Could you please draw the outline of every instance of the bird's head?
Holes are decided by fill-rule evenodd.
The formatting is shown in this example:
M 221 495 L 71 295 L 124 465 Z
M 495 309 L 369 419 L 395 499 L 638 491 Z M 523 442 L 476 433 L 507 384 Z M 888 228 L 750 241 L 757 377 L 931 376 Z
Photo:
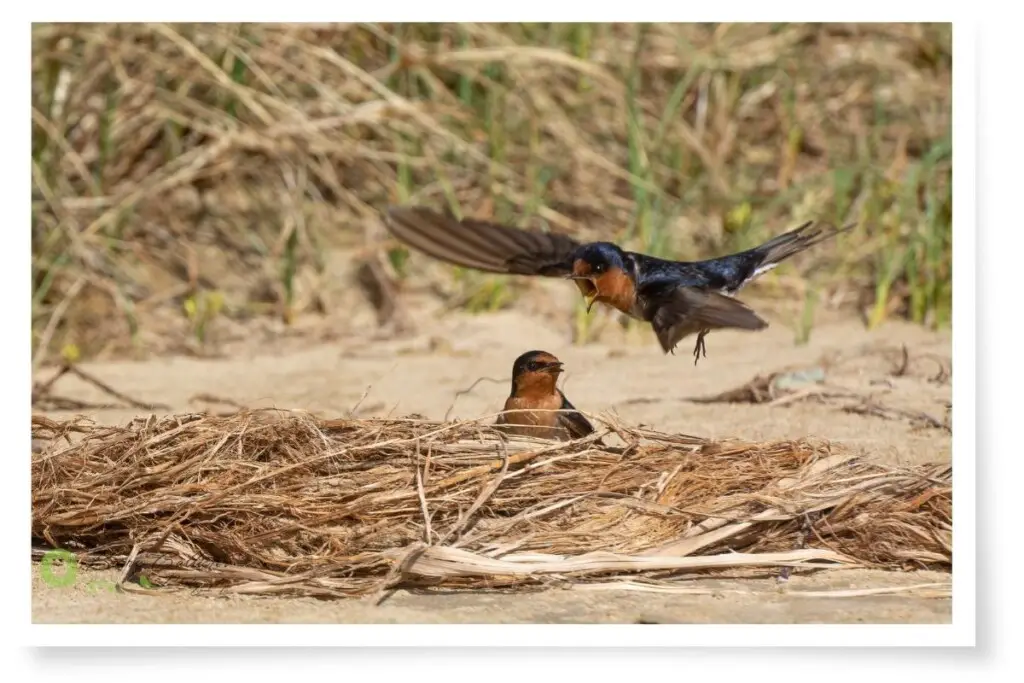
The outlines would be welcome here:
M 553 391 L 559 375 L 563 372 L 563 363 L 550 353 L 538 350 L 523 353 L 513 363 L 513 389 L 519 391 L 529 388 L 546 389 L 549 393 Z
M 629 261 L 624 251 L 614 244 L 605 242 L 596 242 L 580 246 L 574 253 L 572 271 L 567 277 L 573 280 L 588 303 L 588 313 L 596 301 L 603 301 L 620 310 L 627 311 L 632 304 L 635 293 L 635 281 Z
M 557 376 L 563 371 L 563 363 L 553 355 L 548 352 L 537 350 L 524 353 L 515 360 L 513 367 L 513 375 L 517 376 L 522 374 L 538 372 L 545 373 Z

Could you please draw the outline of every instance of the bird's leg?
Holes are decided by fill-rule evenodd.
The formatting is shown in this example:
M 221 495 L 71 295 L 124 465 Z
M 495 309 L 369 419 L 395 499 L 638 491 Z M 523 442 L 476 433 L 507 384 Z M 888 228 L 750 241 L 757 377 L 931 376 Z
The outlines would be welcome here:
M 706 357 L 706 347 L 704 339 L 709 330 L 703 329 L 699 331 L 694 350 L 695 366 L 701 356 Z

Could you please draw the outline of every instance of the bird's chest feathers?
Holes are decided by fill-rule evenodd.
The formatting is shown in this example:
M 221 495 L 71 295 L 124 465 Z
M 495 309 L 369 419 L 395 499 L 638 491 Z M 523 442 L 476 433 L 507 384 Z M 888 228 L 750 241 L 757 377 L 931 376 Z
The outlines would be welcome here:
M 505 410 L 517 411 L 521 410 L 529 412 L 515 412 L 507 414 L 505 418 L 509 423 L 518 424 L 553 425 L 558 421 L 560 413 L 546 411 L 557 411 L 561 409 L 562 403 L 561 397 L 557 393 L 547 392 L 532 392 L 521 387 L 516 395 L 512 396 L 506 401 Z

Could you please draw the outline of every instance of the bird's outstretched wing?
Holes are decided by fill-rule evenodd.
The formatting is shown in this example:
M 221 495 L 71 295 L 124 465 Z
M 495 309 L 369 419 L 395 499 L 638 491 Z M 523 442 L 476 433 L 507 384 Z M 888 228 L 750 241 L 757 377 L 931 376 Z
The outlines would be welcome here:
M 757 256 L 759 267 L 777 264 L 790 257 L 825 241 L 833 238 L 854 228 L 856 224 L 851 224 L 839 229 L 830 224 L 817 225 L 812 222 L 807 222 L 794 229 L 777 236 L 746 252 Z
M 717 292 L 689 286 L 677 286 L 672 288 L 663 288 L 659 291 L 640 293 L 644 298 L 649 319 L 664 352 L 672 352 L 679 342 L 688 335 L 714 329 L 731 328 L 758 330 L 766 328 L 768 324 L 750 308 L 738 300 Z
M 733 294 L 758 276 L 774 268 L 785 260 L 823 242 L 852 229 L 855 225 L 851 224 L 840 229 L 830 225 L 816 225 L 812 222 L 807 222 L 793 230 L 777 236 L 754 248 L 726 256 L 709 259 L 688 264 L 699 272 L 708 285 Z
M 411 247 L 439 260 L 458 266 L 494 273 L 556 277 L 569 274 L 572 268 L 571 255 L 580 243 L 564 234 L 535 231 L 470 219 L 459 220 L 452 216 L 419 207 L 390 207 L 386 213 L 386 225 L 394 237 Z
M 560 392 L 562 399 L 561 410 L 566 411 L 557 414 L 561 425 L 567 430 L 573 439 L 581 438 L 594 432 L 594 428 L 587 418 L 583 414 L 579 413 L 573 404 Z

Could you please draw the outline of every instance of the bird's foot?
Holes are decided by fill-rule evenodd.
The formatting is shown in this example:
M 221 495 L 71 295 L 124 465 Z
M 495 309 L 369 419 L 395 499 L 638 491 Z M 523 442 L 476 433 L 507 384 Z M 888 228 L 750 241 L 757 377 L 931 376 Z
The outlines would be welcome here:
M 706 358 L 706 347 L 704 339 L 708 331 L 706 330 L 701 330 L 698 334 L 695 346 L 694 353 L 695 362 L 693 363 L 696 365 L 700 357 Z

